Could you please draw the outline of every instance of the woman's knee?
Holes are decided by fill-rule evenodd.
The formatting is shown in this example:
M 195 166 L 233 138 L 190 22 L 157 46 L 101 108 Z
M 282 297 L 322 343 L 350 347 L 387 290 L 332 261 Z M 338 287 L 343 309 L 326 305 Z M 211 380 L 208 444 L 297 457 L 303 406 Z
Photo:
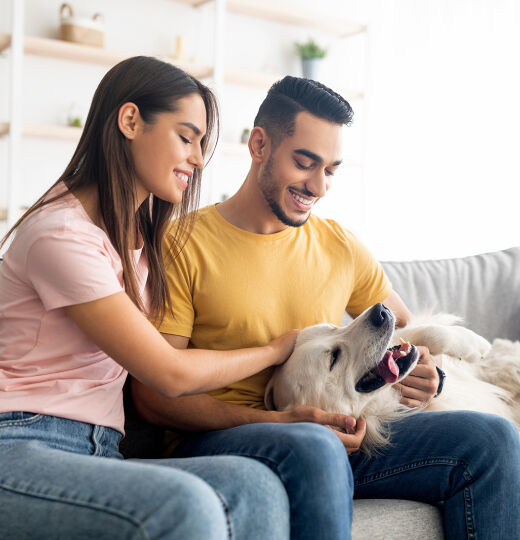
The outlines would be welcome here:
M 280 478 L 267 466 L 258 461 L 248 458 L 235 456 L 228 458 L 233 460 L 233 483 L 234 489 L 227 489 L 222 493 L 226 508 L 231 514 L 235 537 L 242 538 L 268 540 L 279 540 L 288 539 L 290 534 L 289 501 L 286 490 Z
M 149 516 L 143 524 L 151 538 L 157 537 L 187 539 L 216 539 L 221 540 L 229 537 L 229 525 L 225 507 L 219 495 L 205 482 L 196 476 L 181 472 L 181 478 L 177 474 L 176 483 L 168 484 L 168 475 L 161 481 L 156 482 L 156 503 Z

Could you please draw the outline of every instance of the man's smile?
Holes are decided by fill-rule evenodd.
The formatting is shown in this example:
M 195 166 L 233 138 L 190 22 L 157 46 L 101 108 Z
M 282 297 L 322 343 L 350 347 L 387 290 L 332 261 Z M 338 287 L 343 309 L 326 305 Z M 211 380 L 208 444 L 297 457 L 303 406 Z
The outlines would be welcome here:
M 301 193 L 289 188 L 289 192 L 294 202 L 297 207 L 303 210 L 310 210 L 318 198 L 310 196 L 312 197 L 302 195 Z

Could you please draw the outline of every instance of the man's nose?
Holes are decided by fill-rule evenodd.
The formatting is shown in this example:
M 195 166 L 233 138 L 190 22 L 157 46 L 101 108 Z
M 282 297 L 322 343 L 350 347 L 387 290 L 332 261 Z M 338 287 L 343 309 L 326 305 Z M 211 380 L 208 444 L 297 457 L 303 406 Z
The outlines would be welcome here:
M 306 187 L 314 196 L 319 198 L 323 197 L 326 193 L 329 187 L 329 182 L 327 177 L 324 171 L 317 171 L 310 180 L 306 183 Z

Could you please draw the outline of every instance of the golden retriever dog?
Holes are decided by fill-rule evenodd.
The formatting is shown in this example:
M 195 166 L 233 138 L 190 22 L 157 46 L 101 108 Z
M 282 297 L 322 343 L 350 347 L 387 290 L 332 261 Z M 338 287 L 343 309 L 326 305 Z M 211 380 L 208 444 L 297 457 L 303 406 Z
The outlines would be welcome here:
M 347 326 L 339 327 L 329 324 L 321 324 L 302 329 L 292 355 L 284 364 L 276 368 L 266 388 L 265 403 L 269 410 L 287 410 L 299 405 L 310 405 L 328 411 L 366 418 L 367 429 L 361 450 L 369 454 L 389 442 L 391 422 L 418 411 L 400 404 L 400 393 L 393 385 L 406 377 L 416 366 L 419 356 L 416 346 L 427 346 L 433 355 L 442 355 L 442 369 L 447 374 L 443 390 L 425 410 L 469 410 L 492 413 L 502 416 L 520 425 L 520 387 L 520 343 L 497 339 L 492 345 L 486 340 L 470 330 L 458 325 L 459 318 L 443 314 L 415 317 L 407 327 L 395 329 L 395 318 L 392 312 L 381 303 L 368 309 Z

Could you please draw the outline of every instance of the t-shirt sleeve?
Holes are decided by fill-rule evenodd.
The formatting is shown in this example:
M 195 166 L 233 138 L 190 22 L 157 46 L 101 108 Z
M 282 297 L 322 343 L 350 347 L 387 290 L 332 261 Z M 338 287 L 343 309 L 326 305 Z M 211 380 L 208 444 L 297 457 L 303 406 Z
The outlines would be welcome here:
M 347 238 L 352 250 L 352 254 L 355 274 L 354 279 L 354 286 L 346 308 L 347 312 L 354 314 L 359 314 L 369 307 L 386 299 L 390 293 L 392 289 L 391 283 L 385 274 L 381 264 L 375 259 L 363 243 L 352 234 L 347 231 Z
M 165 248 L 166 258 L 165 262 L 168 286 L 170 294 L 172 307 L 171 311 L 166 307 L 164 316 L 158 329 L 161 333 L 184 336 L 189 338 L 192 334 L 194 319 L 194 311 L 191 280 L 189 269 L 185 256 L 185 251 L 181 252 L 173 261 L 169 256 L 169 246 L 165 243 Z
M 26 275 L 40 298 L 45 309 L 49 311 L 57 308 L 89 302 L 123 291 L 122 286 L 111 263 L 110 256 L 101 238 L 92 232 L 62 229 L 64 230 L 47 231 L 34 240 L 27 253 L 26 264 Z

